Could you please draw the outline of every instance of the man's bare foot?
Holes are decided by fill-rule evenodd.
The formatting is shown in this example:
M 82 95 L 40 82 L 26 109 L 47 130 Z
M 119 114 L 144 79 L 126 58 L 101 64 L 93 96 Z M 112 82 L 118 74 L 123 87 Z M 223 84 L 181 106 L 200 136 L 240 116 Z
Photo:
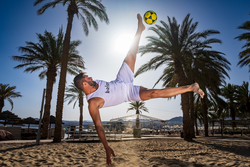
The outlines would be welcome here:
M 140 14 L 137 14 L 138 24 L 138 30 L 142 31 L 141 32 L 145 30 L 145 27 L 142 21 L 142 18 Z
M 195 83 L 191 85 L 191 90 L 196 93 L 198 93 L 201 97 L 202 98 L 203 98 L 205 94 L 202 90 L 202 89 L 199 88 L 199 84 L 197 83 Z

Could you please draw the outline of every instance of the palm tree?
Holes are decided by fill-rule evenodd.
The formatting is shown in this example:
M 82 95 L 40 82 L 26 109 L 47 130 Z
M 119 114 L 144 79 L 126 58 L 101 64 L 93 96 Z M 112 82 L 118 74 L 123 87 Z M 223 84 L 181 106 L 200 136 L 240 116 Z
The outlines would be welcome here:
M 236 99 L 240 114 L 244 118 L 246 118 L 248 114 L 248 117 L 250 117 L 250 98 L 249 87 L 249 83 L 247 82 L 243 82 L 242 86 L 238 86 L 238 89 L 236 91 Z
M 208 136 L 208 123 L 209 121 L 212 122 L 214 117 L 210 117 L 213 116 L 215 116 L 215 109 L 217 106 L 215 99 L 217 97 L 216 94 L 214 94 L 210 92 L 208 92 L 208 94 L 206 96 L 207 98 L 203 100 L 201 100 L 201 98 L 197 93 L 195 96 L 194 108 L 195 112 L 195 123 L 197 126 L 197 118 L 202 126 L 202 124 L 204 124 L 205 134 L 205 136 Z M 206 110 L 204 110 L 204 103 L 206 107 Z M 204 112 L 206 112 L 209 114 L 204 114 Z M 196 133 L 197 135 L 197 130 Z M 204 118 L 205 117 L 207 118 Z
M 226 105 L 224 109 L 225 109 L 225 110 L 232 119 L 234 121 L 236 117 L 237 116 L 238 108 L 236 100 L 237 100 L 236 97 L 236 92 L 238 87 L 239 86 L 228 83 L 227 85 L 223 87 L 221 91 L 221 95 L 226 99 Z M 236 123 L 234 122 L 233 121 L 232 125 L 233 130 L 236 126 Z
M 50 8 L 50 7 L 54 8 L 56 5 L 61 3 L 63 6 L 67 5 L 67 9 L 68 19 L 66 32 L 63 47 L 62 63 L 58 91 L 56 111 L 56 115 L 55 132 L 54 142 L 60 142 L 61 140 L 61 130 L 63 107 L 65 88 L 66 79 L 66 75 L 68 60 L 68 56 L 70 48 L 70 42 L 73 19 L 73 18 L 76 13 L 77 17 L 77 18 L 81 18 L 83 28 L 86 36 L 89 33 L 88 26 L 94 25 L 93 26 L 96 31 L 98 29 L 98 25 L 94 17 L 91 13 L 94 13 L 95 16 L 98 16 L 101 21 L 103 20 L 107 23 L 109 23 L 109 20 L 105 10 L 105 7 L 97 0 L 53 0 L 48 2 L 40 8 L 37 12 L 39 15 L 44 13 L 46 9 Z M 45 0 L 36 0 L 34 4 L 34 6 L 35 6 L 43 2 Z
M 218 31 L 212 30 L 206 30 L 202 32 L 194 32 L 199 22 L 192 23 L 192 19 L 189 18 L 191 14 L 188 14 L 183 21 L 181 26 L 179 25 L 174 17 L 172 20 L 168 17 L 168 24 L 163 21 L 159 21 L 163 26 L 158 25 L 148 28 L 157 34 L 157 36 L 148 36 L 147 38 L 149 42 L 147 45 L 139 48 L 139 52 L 142 56 L 148 53 L 154 53 L 158 54 L 147 63 L 141 66 L 136 73 L 136 76 L 149 70 L 155 70 L 159 67 L 164 65 L 169 66 L 164 69 L 163 75 L 159 78 L 157 82 L 161 80 L 164 82 L 165 86 L 181 86 L 190 84 L 194 82 L 202 82 L 205 88 L 206 77 L 212 74 L 212 70 L 210 71 L 208 66 L 212 65 L 211 69 L 219 70 L 219 74 L 213 76 L 220 77 L 225 72 L 224 68 L 230 68 L 226 65 L 230 63 L 220 55 L 223 53 L 212 50 L 210 44 L 215 43 L 221 43 L 220 40 L 213 38 L 207 38 L 211 35 L 220 33 Z M 192 140 L 193 132 L 193 124 L 194 120 L 193 111 L 193 99 L 192 101 L 193 94 L 186 93 L 181 95 L 181 102 L 183 113 L 184 140 Z M 218 64 L 215 64 L 219 61 L 223 61 Z M 171 72 L 171 75 L 166 73 Z M 221 80 L 221 78 L 217 79 L 217 80 Z M 222 69 L 219 68 L 220 65 Z M 217 60 L 216 62 L 212 61 Z
M 68 86 L 70 87 L 66 87 L 65 101 L 69 100 L 68 104 L 69 104 L 74 101 L 75 101 L 73 107 L 74 109 L 77 102 L 78 100 L 80 111 L 80 117 L 79 121 L 80 131 L 82 130 L 81 127 L 82 127 L 83 119 L 83 107 L 84 103 L 83 99 L 85 95 L 84 92 L 79 89 L 72 83 L 70 83 L 72 84 Z
M 240 60 L 239 61 L 237 65 L 237 66 L 240 65 L 240 67 L 247 66 L 249 67 L 249 73 L 250 71 L 250 48 L 249 50 L 250 42 L 250 34 L 249 36 L 250 28 L 250 21 L 247 21 L 242 24 L 242 25 L 237 28 L 240 29 L 248 31 L 248 32 L 242 34 L 234 38 L 237 39 L 240 41 L 245 40 L 246 42 L 246 44 L 241 48 L 244 49 L 242 52 L 240 52 L 238 56 Z
M 216 95 L 218 96 L 214 96 L 214 103 L 211 110 L 213 111 L 214 117 L 213 119 L 218 119 L 216 120 L 224 121 L 228 116 L 229 118 L 229 114 L 227 112 L 227 103 L 221 95 Z M 222 126 L 221 133 L 223 133 L 222 128 L 223 130 L 224 122 L 221 122 L 221 128 Z
M 16 69 L 23 68 L 27 68 L 23 71 L 31 73 L 35 71 L 42 70 L 38 77 L 41 79 L 47 77 L 46 90 L 46 97 L 44 113 L 43 118 L 43 125 L 42 134 L 41 138 L 47 138 L 49 122 L 50 122 L 50 113 L 53 85 L 55 82 L 57 74 L 62 63 L 63 38 L 62 28 L 60 28 L 57 38 L 50 32 L 45 31 L 44 34 L 45 35 L 37 34 L 39 42 L 37 43 L 30 42 L 26 42 L 27 46 L 23 47 L 19 47 L 19 51 L 20 51 L 24 54 L 20 56 L 12 56 L 13 60 L 16 60 L 23 63 L 15 67 Z M 83 60 L 76 49 L 76 47 L 80 45 L 82 41 L 76 40 L 78 41 L 72 41 L 70 45 L 69 58 L 68 68 L 67 69 L 70 74 L 75 75 L 81 70 L 85 69 Z
M 8 100 L 11 105 L 12 109 L 11 107 L 11 111 L 13 108 L 13 102 L 11 98 L 22 97 L 22 95 L 20 95 L 20 92 L 15 92 L 16 86 L 9 86 L 9 84 L 4 84 L 0 83 L 0 114 L 2 113 L 2 109 L 4 106 L 4 100 Z
M 145 102 L 141 101 L 137 101 L 129 103 L 130 104 L 130 108 L 128 108 L 127 112 L 131 110 L 136 110 L 136 116 L 137 114 L 136 123 L 136 129 L 139 129 L 139 114 L 143 113 L 141 112 L 143 111 L 148 112 L 148 110 L 145 106 Z

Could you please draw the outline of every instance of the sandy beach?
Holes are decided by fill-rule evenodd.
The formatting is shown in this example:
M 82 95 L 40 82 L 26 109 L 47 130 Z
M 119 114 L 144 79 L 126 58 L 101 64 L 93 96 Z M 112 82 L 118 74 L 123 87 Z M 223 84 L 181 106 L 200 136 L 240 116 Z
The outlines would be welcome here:
M 116 156 L 112 159 L 113 163 L 111 166 L 122 167 L 167 167 L 188 167 L 225 166 L 250 167 L 250 140 L 235 139 L 219 139 L 210 137 L 208 138 L 198 138 L 191 142 L 184 141 L 183 139 L 170 139 L 166 138 L 160 139 L 148 139 L 108 142 L 115 152 Z M 78 142 L 46 143 L 42 143 L 39 145 L 35 145 L 35 143 L 0 143 L 0 166 L 26 166 L 59 166 L 66 167 L 70 166 L 85 167 L 107 166 L 106 163 L 105 150 L 100 142 Z

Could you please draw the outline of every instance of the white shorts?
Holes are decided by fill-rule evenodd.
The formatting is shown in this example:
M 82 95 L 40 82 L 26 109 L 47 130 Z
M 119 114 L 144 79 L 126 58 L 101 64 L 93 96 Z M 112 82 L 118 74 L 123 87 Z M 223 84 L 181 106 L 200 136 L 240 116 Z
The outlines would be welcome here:
M 140 86 L 133 85 L 134 74 L 128 65 L 124 62 L 123 63 L 117 75 L 116 81 L 117 79 L 118 81 L 126 83 L 127 89 L 128 94 L 127 94 L 129 101 L 143 101 L 140 98 L 139 94 Z

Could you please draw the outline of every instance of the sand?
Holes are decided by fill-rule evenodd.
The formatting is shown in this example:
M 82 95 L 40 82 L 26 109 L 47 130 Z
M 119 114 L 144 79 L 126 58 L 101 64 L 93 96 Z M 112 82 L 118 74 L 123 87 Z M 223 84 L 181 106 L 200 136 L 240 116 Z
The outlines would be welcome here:
M 181 139 L 177 140 L 169 139 L 136 140 L 109 142 L 111 148 L 115 151 L 116 157 L 112 158 L 113 164 L 110 166 L 123 167 L 188 167 L 224 166 L 250 167 L 250 141 L 240 140 L 235 141 L 230 139 L 226 140 L 214 140 L 202 138 L 192 142 L 188 142 Z M 78 142 L 46 143 L 42 143 L 39 145 L 35 145 L 35 143 L 15 143 L 9 144 L 0 142 L 0 166 L 13 166 L 17 167 L 22 166 L 28 167 L 39 166 L 59 166 L 66 167 L 70 166 L 83 167 L 91 167 L 106 166 L 106 157 L 104 148 L 100 142 L 87 142 L 89 143 Z

